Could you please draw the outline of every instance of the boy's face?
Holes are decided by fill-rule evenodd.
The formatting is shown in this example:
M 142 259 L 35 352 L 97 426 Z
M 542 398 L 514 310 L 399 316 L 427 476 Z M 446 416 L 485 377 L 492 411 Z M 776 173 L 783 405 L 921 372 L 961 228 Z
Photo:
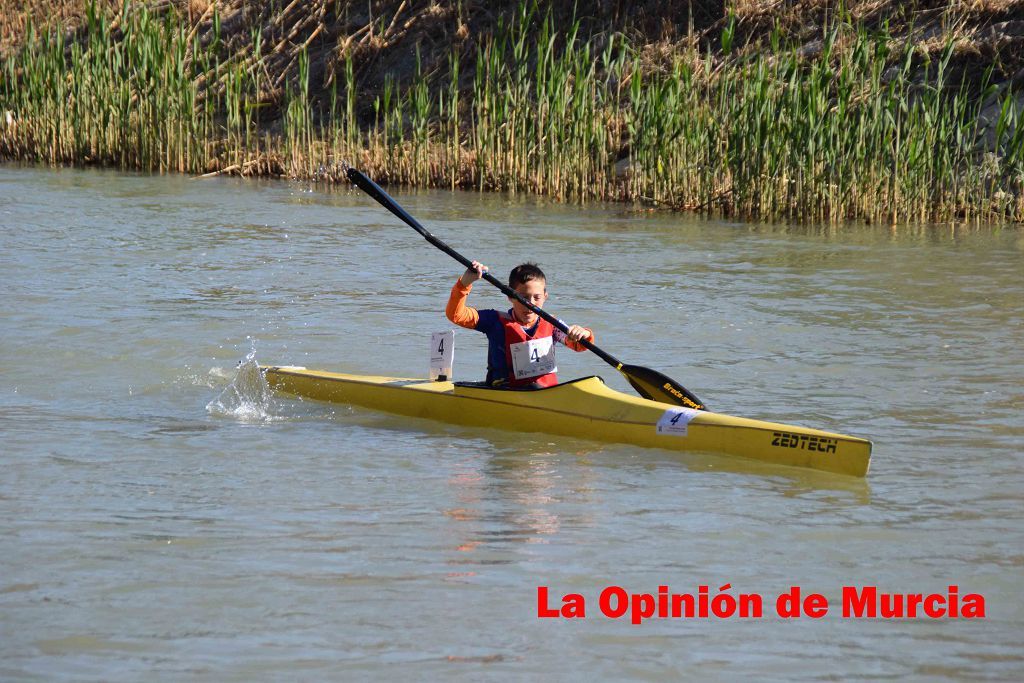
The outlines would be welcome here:
M 542 308 L 547 300 L 546 283 L 545 279 L 533 279 L 514 288 L 517 293 L 538 308 Z M 518 301 L 509 297 L 515 318 L 518 323 L 527 328 L 531 327 L 539 320 L 537 315 Z

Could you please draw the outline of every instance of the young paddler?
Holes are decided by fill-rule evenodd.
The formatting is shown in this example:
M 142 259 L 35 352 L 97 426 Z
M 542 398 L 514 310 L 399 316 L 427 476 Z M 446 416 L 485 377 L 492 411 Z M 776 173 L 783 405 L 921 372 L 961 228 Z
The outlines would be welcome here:
M 479 331 L 487 335 L 489 347 L 486 383 L 513 388 L 542 388 L 557 384 L 554 342 L 560 343 L 577 352 L 585 351 L 579 340 L 594 341 L 594 334 L 590 329 L 576 325 L 568 326 L 568 332 L 564 333 L 515 299 L 509 296 L 512 308 L 504 312 L 492 309 L 478 310 L 465 304 L 474 282 L 482 278 L 488 268 L 474 260 L 471 268 L 466 270 L 452 288 L 446 311 L 448 319 L 462 327 Z M 536 307 L 543 308 L 548 297 L 545 275 L 535 263 L 523 263 L 510 272 L 508 286 Z

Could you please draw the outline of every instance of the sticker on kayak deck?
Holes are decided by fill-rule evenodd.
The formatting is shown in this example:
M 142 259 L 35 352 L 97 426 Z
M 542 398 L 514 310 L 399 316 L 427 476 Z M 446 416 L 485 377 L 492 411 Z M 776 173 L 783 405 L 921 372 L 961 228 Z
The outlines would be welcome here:
M 523 379 L 540 376 L 556 372 L 555 352 L 552 337 L 543 337 L 513 344 L 510 347 L 515 379 Z
M 700 411 L 683 407 L 668 408 L 657 423 L 657 434 L 680 436 L 687 436 L 688 425 L 691 420 L 698 415 Z
M 430 380 L 450 380 L 452 376 L 454 353 L 454 330 L 432 333 L 431 342 L 429 376 Z

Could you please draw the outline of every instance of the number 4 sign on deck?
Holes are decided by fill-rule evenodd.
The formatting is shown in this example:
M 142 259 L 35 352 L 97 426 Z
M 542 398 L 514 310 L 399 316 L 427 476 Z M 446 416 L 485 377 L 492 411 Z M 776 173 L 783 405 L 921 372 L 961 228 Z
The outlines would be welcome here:
M 666 410 L 656 425 L 656 430 L 658 434 L 675 436 L 687 436 L 689 423 L 695 416 L 699 415 L 699 411 L 683 407 L 674 407 Z
M 452 373 L 454 354 L 454 329 L 449 331 L 432 333 L 430 355 L 430 370 L 429 379 L 439 381 L 446 381 L 452 378 Z

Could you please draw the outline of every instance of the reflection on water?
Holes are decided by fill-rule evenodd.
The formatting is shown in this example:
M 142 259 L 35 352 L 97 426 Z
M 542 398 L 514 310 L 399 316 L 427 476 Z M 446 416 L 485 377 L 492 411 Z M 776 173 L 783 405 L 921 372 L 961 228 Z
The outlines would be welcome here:
M 725 412 L 866 436 L 876 443 L 867 481 L 702 454 L 683 454 L 492 429 L 472 429 L 270 396 L 255 360 L 347 372 L 416 377 L 428 371 L 425 338 L 449 327 L 442 308 L 460 267 L 360 193 L 310 184 L 0 168 L 0 338 L 0 678 L 15 680 L 265 679 L 296 675 L 314 679 L 407 677 L 411 666 L 421 679 L 548 678 L 571 662 L 575 676 L 602 679 L 750 678 L 895 677 L 1013 679 L 1024 664 L 1023 556 L 1024 238 L 1016 228 L 743 225 L 604 206 L 568 206 L 517 196 L 395 191 L 401 203 L 440 238 L 503 274 L 522 260 L 538 260 L 548 273 L 551 312 L 595 328 L 602 347 L 626 362 L 659 369 Z M 592 614 L 578 624 L 536 619 L 536 586 L 595 596 L 611 583 L 633 592 L 725 585 L 766 595 L 799 585 L 838 600 L 842 585 L 875 585 L 890 592 L 980 591 L 990 604 L 985 621 L 777 620 L 707 623 L 650 620 L 638 628 Z M 483 336 L 457 331 L 456 378 L 478 379 L 486 363 Z M 600 374 L 616 389 L 631 391 L 619 375 L 588 353 L 559 357 L 563 377 Z M 504 308 L 505 298 L 481 284 L 471 295 L 474 306 Z

